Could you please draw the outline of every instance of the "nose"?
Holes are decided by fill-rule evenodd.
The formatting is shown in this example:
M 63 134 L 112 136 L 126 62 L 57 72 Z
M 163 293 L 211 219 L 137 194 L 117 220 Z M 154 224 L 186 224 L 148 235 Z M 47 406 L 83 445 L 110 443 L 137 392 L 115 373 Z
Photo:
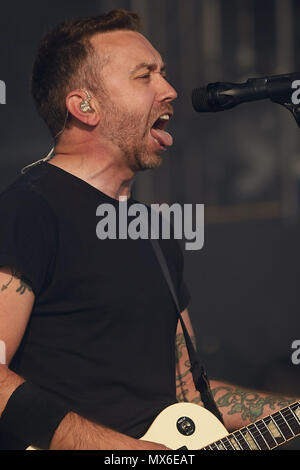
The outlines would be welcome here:
M 166 78 L 160 75 L 160 80 L 157 95 L 157 100 L 161 102 L 165 101 L 166 102 L 171 102 L 176 99 L 178 95 L 176 91 L 172 85 L 168 82 Z

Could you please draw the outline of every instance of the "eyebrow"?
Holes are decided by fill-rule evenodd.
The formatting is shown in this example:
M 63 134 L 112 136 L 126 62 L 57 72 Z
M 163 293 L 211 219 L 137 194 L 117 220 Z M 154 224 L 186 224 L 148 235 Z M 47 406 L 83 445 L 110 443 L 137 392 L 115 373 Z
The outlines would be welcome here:
M 131 76 L 138 72 L 140 70 L 145 68 L 150 71 L 153 71 L 157 69 L 157 64 L 153 63 L 140 63 L 132 70 L 130 74 Z M 166 63 L 163 63 L 161 67 L 160 68 L 160 72 L 165 72 L 166 70 Z

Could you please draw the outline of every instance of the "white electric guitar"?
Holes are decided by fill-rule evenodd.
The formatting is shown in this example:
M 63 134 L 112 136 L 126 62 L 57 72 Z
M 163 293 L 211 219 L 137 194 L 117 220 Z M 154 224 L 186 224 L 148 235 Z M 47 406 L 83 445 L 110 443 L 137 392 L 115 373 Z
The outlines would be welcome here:
M 141 439 L 163 444 L 172 450 L 183 448 L 191 450 L 270 450 L 275 448 L 300 434 L 300 402 L 297 402 L 266 417 L 240 429 L 230 434 L 223 425 L 214 415 L 204 408 L 191 403 L 180 403 L 172 405 L 163 410 L 154 421 L 147 432 Z
M 272 450 L 300 434 L 300 401 L 299 401 L 230 434 L 217 418 L 205 408 L 195 404 L 183 402 L 172 405 L 164 409 L 156 418 L 145 435 L 140 439 L 162 444 L 171 449 L 204 450 Z M 35 450 L 32 446 L 26 450 Z

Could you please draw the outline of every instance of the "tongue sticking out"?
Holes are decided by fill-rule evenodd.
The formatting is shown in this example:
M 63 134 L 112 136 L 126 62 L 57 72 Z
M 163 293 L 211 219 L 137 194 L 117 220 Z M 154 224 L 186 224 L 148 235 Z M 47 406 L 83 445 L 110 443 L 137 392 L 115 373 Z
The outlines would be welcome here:
M 171 146 L 173 143 L 173 139 L 171 135 L 165 131 L 161 129 L 156 128 L 152 128 L 151 130 L 151 134 L 159 143 L 161 145 L 165 147 L 166 146 Z

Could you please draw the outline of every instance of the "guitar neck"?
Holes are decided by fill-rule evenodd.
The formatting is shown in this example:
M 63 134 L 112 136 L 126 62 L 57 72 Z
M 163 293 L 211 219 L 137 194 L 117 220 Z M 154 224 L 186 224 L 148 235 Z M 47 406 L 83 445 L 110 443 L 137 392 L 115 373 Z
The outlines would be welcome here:
M 202 450 L 270 450 L 277 447 L 300 434 L 300 403 L 299 401 L 282 409 L 266 417 L 240 429 L 217 441 L 203 448 Z

